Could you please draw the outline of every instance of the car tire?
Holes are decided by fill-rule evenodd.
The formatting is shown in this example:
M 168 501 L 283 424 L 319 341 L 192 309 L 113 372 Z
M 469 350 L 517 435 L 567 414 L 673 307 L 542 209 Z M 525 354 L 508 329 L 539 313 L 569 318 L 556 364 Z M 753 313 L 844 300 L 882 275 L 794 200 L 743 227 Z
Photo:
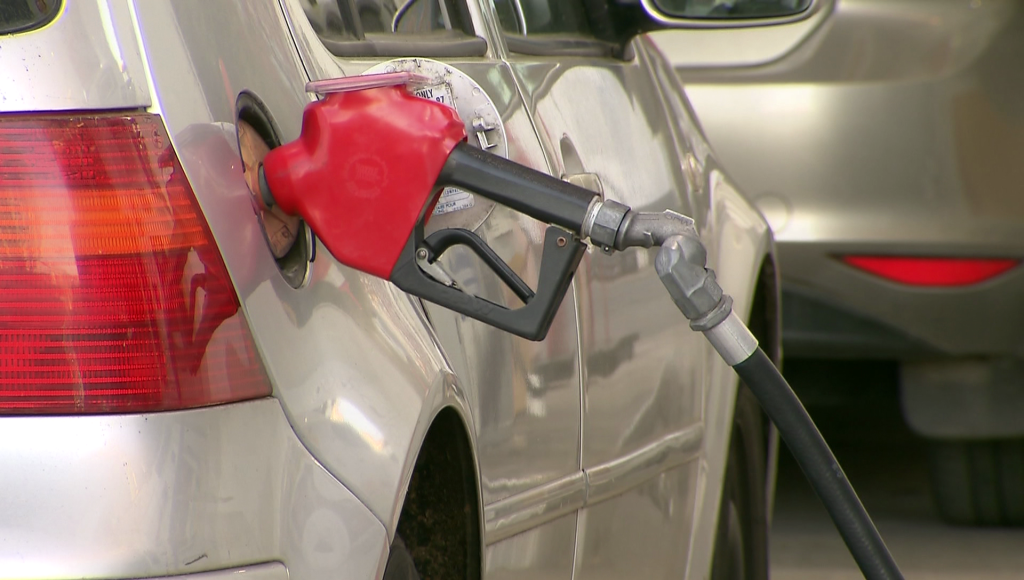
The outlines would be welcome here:
M 960 525 L 1011 526 L 1024 526 L 1024 438 L 981 441 L 931 441 L 929 447 L 929 470 L 933 495 L 940 517 L 947 522 Z
M 766 468 L 765 424 L 760 406 L 748 388 L 741 384 L 738 392 L 719 514 L 712 568 L 712 580 L 766 580 L 768 575 L 766 484 Z
M 405 544 L 400 537 L 396 535 L 392 543 L 388 559 L 383 577 L 383 580 L 420 580 L 420 576 L 417 570 L 411 554 Z

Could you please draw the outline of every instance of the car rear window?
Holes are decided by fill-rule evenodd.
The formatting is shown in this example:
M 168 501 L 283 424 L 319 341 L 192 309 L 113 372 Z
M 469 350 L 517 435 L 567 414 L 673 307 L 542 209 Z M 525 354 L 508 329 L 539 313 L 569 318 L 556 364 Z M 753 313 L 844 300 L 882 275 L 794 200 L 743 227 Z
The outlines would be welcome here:
M 52 20 L 58 14 L 61 4 L 61 0 L 0 0 L 0 34 L 8 34 L 27 31 L 43 26 Z

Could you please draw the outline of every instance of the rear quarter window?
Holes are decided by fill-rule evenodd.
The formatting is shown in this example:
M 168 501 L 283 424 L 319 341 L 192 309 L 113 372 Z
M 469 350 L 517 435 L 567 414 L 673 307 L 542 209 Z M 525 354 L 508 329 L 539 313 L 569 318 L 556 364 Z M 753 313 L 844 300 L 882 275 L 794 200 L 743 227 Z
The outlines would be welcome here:
M 472 20 L 466 0 L 298 0 L 311 26 L 327 49 L 338 57 L 412 56 L 433 57 L 480 56 L 486 53 L 486 42 L 473 34 Z
M 53 20 L 57 15 L 62 4 L 61 0 L 0 0 L 0 34 L 8 34 L 27 31 L 41 27 Z

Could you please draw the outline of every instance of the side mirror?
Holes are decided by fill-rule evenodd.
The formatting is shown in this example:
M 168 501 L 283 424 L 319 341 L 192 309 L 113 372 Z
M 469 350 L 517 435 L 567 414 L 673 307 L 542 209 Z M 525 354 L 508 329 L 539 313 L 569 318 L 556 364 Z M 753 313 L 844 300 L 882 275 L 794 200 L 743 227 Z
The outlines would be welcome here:
M 773 61 L 790 52 L 820 27 L 833 11 L 838 0 L 639 0 L 646 17 L 656 25 L 649 35 L 675 69 L 704 69 L 758 66 Z
M 820 4 L 819 0 L 640 0 L 644 9 L 650 17 L 665 27 L 696 28 L 746 27 L 785 23 L 805 18 L 811 15 L 816 4 Z

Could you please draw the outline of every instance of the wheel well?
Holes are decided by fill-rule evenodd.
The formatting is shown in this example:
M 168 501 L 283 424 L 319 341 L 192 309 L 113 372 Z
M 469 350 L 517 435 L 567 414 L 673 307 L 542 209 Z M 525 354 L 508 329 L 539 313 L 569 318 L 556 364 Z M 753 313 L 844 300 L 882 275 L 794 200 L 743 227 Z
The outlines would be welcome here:
M 419 452 L 398 524 L 397 532 L 406 545 L 422 578 L 455 578 L 471 580 L 479 579 L 481 570 L 479 505 L 474 462 L 467 432 L 459 414 L 453 409 L 447 408 L 440 411 L 429 429 Z
M 749 318 L 749 327 L 761 347 L 778 368 L 782 369 L 781 326 L 781 310 L 778 273 L 773 258 L 769 255 L 762 264 L 758 277 Z M 767 415 L 761 410 L 762 417 L 765 466 L 765 493 L 768 522 L 772 520 L 776 482 L 776 473 L 780 443 L 778 434 Z
M 777 367 L 781 367 L 782 359 L 781 342 L 780 303 L 777 271 L 772 256 L 767 256 L 762 264 L 758 277 L 751 305 L 749 320 L 749 327 L 761 347 Z

